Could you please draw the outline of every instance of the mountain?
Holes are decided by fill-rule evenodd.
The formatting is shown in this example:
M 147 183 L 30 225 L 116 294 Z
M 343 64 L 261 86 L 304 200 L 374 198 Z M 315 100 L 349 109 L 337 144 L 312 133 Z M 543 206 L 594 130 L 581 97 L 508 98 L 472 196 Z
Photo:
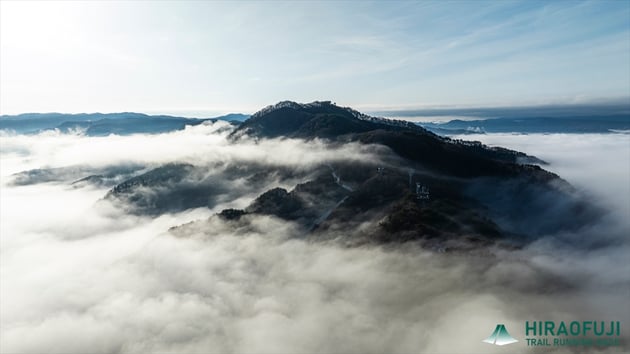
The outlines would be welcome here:
M 453 120 L 443 123 L 418 123 L 423 127 L 437 133 L 450 135 L 457 134 L 484 133 L 509 133 L 513 132 L 524 133 L 609 133 L 619 131 L 630 131 L 630 114 L 620 114 L 618 115 L 592 116 L 552 117 L 521 117 L 515 118 L 509 117 L 485 119 L 486 120 Z
M 206 120 L 169 117 L 155 117 L 147 116 L 139 118 L 131 118 L 113 119 L 107 118 L 94 121 L 67 121 L 55 127 L 60 131 L 66 133 L 75 130 L 84 131 L 87 136 L 106 136 L 112 134 L 120 135 L 141 134 L 156 134 L 169 132 L 171 131 L 184 129 L 185 125 L 198 125 Z
M 212 119 L 222 120 L 230 122 L 242 122 L 250 118 L 250 115 L 238 113 L 230 113 L 222 116 L 216 117 Z
M 129 164 L 112 165 L 105 167 L 98 167 L 78 165 L 54 168 L 41 168 L 23 171 L 11 175 L 9 184 L 15 186 L 21 186 L 45 183 L 70 183 L 76 187 L 85 185 L 112 186 L 125 181 L 130 178 L 138 174 L 142 173 L 145 167 L 139 164 L 127 163 Z
M 277 139 L 272 144 L 287 144 L 287 149 L 299 144 L 308 147 L 315 139 L 334 148 L 343 148 L 345 144 L 362 145 L 370 154 L 357 156 L 346 155 L 332 156 L 329 161 L 314 164 L 274 163 L 248 159 L 246 153 L 238 158 L 195 164 L 179 161 L 156 166 L 127 165 L 95 167 L 79 166 L 23 171 L 12 176 L 11 184 L 67 183 L 74 188 L 97 186 L 111 188 L 103 200 L 129 213 L 153 217 L 195 208 L 226 208 L 211 218 L 172 228 L 174 234 L 191 234 L 182 230 L 192 227 L 195 232 L 214 227 L 217 218 L 239 231 L 255 227 L 260 217 L 285 219 L 313 240 L 341 239 L 349 244 L 416 242 L 435 251 L 469 250 L 487 246 L 518 247 L 549 233 L 578 229 L 600 217 L 600 211 L 564 180 L 541 167 L 543 161 L 520 152 L 502 148 L 490 148 L 478 142 L 456 140 L 440 136 L 412 123 L 369 116 L 347 107 L 340 107 L 328 101 L 307 103 L 284 101 L 261 110 L 239 125 L 234 125 L 227 141 L 236 152 L 243 144 L 245 152 L 266 139 Z M 137 116 L 131 113 L 92 121 L 81 115 L 72 123 L 61 123 L 63 129 L 77 125 L 94 135 L 104 134 L 129 124 L 126 132 L 143 130 L 141 122 L 149 123 L 158 120 L 152 131 L 163 129 L 159 122 L 170 122 L 171 117 Z
M 187 118 L 163 115 L 153 116 L 139 113 L 125 112 L 123 113 L 112 113 L 104 114 L 100 113 L 82 114 L 38 113 L 33 113 L 10 116 L 4 115 L 0 117 L 0 130 L 6 130 L 15 132 L 19 134 L 31 134 L 43 131 L 56 129 L 65 133 L 76 130 L 82 131 L 89 136 L 104 136 L 112 134 L 125 135 L 141 133 L 148 134 L 155 134 L 184 129 L 185 125 L 197 125 L 207 121 L 225 120 L 237 124 L 250 117 L 246 115 L 235 113 L 212 118 Z
M 367 132 L 379 129 L 395 131 L 414 131 L 424 133 L 429 133 L 424 129 L 406 121 L 393 120 L 371 117 L 347 107 L 340 107 L 328 101 L 316 101 L 311 103 L 303 104 L 290 101 L 283 101 L 274 105 L 268 106 L 255 113 L 236 130 L 232 134 L 233 138 L 246 134 L 252 136 L 267 138 L 284 137 L 302 138 L 311 139 L 316 137 L 321 138 L 333 138 L 348 134 Z
M 340 238 L 351 244 L 416 242 L 436 251 L 469 249 L 495 244 L 516 248 L 552 231 L 577 229 L 599 216 L 599 210 L 592 206 L 560 177 L 532 163 L 540 160 L 512 150 L 488 147 L 479 143 L 456 140 L 438 136 L 414 124 L 368 116 L 348 108 L 339 107 L 327 101 L 304 104 L 287 101 L 260 110 L 232 132 L 229 138 L 235 146 L 252 139 L 300 139 L 304 145 L 315 139 L 322 139 L 332 145 L 355 143 L 380 146 L 375 160 L 358 160 L 350 156 L 337 158 L 329 163 L 297 168 L 293 165 L 270 165 L 241 161 L 209 166 L 197 166 L 179 163 L 166 165 L 132 178 L 114 187 L 105 198 L 136 214 L 155 215 L 201 207 L 213 208 L 221 202 L 249 199 L 249 205 L 242 209 L 228 208 L 211 218 L 219 218 L 239 229 L 253 227 L 250 223 L 260 216 L 271 216 L 286 220 L 302 228 L 304 235 L 317 240 Z M 201 230 L 213 227 L 212 220 L 202 220 L 170 229 L 173 234 L 186 234 L 185 229 Z
M 140 215 L 158 215 L 169 212 L 176 212 L 188 209 L 203 207 L 213 208 L 220 202 L 233 200 L 262 189 L 266 189 L 278 183 L 292 183 L 296 180 L 301 180 L 308 177 L 308 171 L 294 171 L 290 168 L 285 166 L 267 166 L 263 164 L 251 162 L 228 163 L 199 166 L 180 162 L 176 162 L 153 168 L 115 185 L 106 195 L 104 199 L 117 204 L 127 212 Z
M 368 116 L 350 108 L 337 106 L 329 101 L 302 104 L 289 101 L 285 101 L 269 106 L 254 114 L 230 135 L 235 139 L 245 136 L 260 138 L 290 137 L 307 139 L 322 138 L 340 142 L 356 142 L 385 145 L 402 157 L 421 163 L 426 166 L 461 177 L 472 177 L 486 175 L 515 175 L 526 169 L 536 169 L 536 167 L 524 166 L 518 163 L 533 163 L 544 164 L 541 160 L 523 153 L 497 147 L 491 148 L 477 142 L 454 140 L 436 135 L 421 127 L 409 122 Z
M 239 157 L 204 163 L 190 163 L 179 161 L 156 166 L 127 165 L 100 167 L 79 166 L 23 171 L 12 176 L 12 185 L 44 183 L 69 183 L 74 189 L 89 186 L 112 187 L 103 199 L 129 213 L 153 217 L 195 208 L 207 208 L 219 211 L 209 220 L 201 220 L 172 228 L 170 232 L 177 235 L 196 234 L 215 227 L 219 221 L 237 230 L 255 228 L 262 218 L 276 218 L 285 220 L 313 240 L 339 239 L 351 245 L 414 242 L 436 251 L 481 249 L 486 246 L 519 247 L 551 233 L 576 230 L 601 217 L 601 211 L 562 178 L 542 168 L 545 162 L 520 152 L 437 135 L 413 123 L 369 116 L 347 107 L 340 107 L 328 101 L 305 103 L 284 101 L 261 110 L 239 125 L 232 125 L 227 144 Z M 246 151 L 264 147 L 266 138 L 271 145 L 286 144 L 286 148 L 294 148 L 298 144 L 308 148 L 314 141 L 342 151 L 355 151 L 358 146 L 369 153 L 353 156 L 345 152 L 319 163 L 269 162 L 249 159 Z M 63 126 L 79 125 L 91 134 L 104 134 L 135 120 L 169 122 L 169 117 L 119 116 L 91 121 L 78 120 Z M 141 128 L 133 124 L 127 131 Z M 162 129 L 158 122 L 153 130 Z M 350 150 L 344 144 L 353 144 Z

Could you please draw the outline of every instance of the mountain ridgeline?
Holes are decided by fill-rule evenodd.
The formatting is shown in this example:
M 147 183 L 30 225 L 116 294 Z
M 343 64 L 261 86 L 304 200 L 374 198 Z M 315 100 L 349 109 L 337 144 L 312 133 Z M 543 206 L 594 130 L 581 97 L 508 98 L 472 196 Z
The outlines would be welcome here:
M 576 117 L 547 117 L 495 118 L 479 120 L 452 120 L 448 122 L 440 123 L 421 123 L 422 126 L 434 132 L 442 134 L 468 134 L 491 133 L 510 133 L 514 132 L 523 133 L 569 133 L 573 134 L 588 133 L 613 133 L 617 132 L 630 131 L 630 113 L 616 115 L 600 116 Z
M 520 152 L 497 147 L 490 148 L 478 142 L 461 141 L 439 136 L 411 122 L 372 117 L 346 107 L 339 107 L 329 101 L 301 104 L 289 101 L 284 101 L 255 113 L 251 118 L 240 125 L 231 135 L 235 139 L 244 135 L 260 138 L 270 138 L 283 137 L 308 139 L 321 138 L 341 143 L 346 142 L 358 142 L 366 144 L 378 144 L 387 146 L 400 156 L 423 164 L 428 167 L 462 177 L 470 177 L 494 175 L 517 175 L 524 170 L 537 171 L 540 178 L 551 178 L 556 177 L 532 165 L 526 166 L 518 163 L 543 163 L 545 162 Z
M 213 218 L 218 218 L 237 229 L 245 227 L 261 216 L 284 219 L 302 230 L 299 236 L 317 239 L 340 239 L 351 244 L 417 242 L 428 248 L 441 251 L 469 249 L 492 244 L 519 246 L 547 233 L 578 228 L 600 215 L 599 210 L 591 206 L 564 180 L 540 167 L 545 162 L 523 153 L 439 136 L 409 122 L 372 117 L 327 101 L 304 104 L 286 101 L 260 110 L 233 130 L 228 137 L 229 145 L 256 144 L 267 139 L 293 139 L 289 143 L 311 144 L 314 139 L 336 148 L 351 143 L 375 148 L 366 158 L 341 156 L 328 163 L 296 166 L 290 162 L 282 165 L 248 161 L 224 161 L 201 165 L 176 162 L 142 171 L 112 188 L 104 198 L 131 213 L 152 216 L 202 207 L 213 208 L 235 200 L 250 200 L 248 207 L 225 209 L 211 218 L 171 228 L 172 234 L 183 235 L 210 227 Z
M 156 134 L 185 129 L 185 125 L 192 126 L 208 121 L 214 122 L 218 120 L 223 120 L 236 124 L 248 118 L 248 116 L 234 113 L 212 118 L 189 118 L 161 115 L 151 115 L 129 112 L 121 113 L 91 113 L 73 114 L 51 113 L 30 113 L 11 116 L 7 115 L 0 116 L 0 131 L 4 130 L 21 134 L 36 134 L 44 131 L 55 130 L 65 133 L 76 131 L 81 131 L 88 136 L 106 136 L 112 134 L 120 135 L 141 134 Z

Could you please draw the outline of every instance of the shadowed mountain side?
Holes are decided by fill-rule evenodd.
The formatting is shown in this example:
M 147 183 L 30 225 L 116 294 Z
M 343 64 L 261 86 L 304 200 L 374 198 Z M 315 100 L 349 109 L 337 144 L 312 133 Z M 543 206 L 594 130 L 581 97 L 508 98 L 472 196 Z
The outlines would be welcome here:
M 490 220 L 485 207 L 473 199 L 463 195 L 466 181 L 419 174 L 411 177 L 404 171 L 388 170 L 375 174 L 356 187 L 341 204 L 339 204 L 313 232 L 313 237 L 329 238 L 331 234 L 343 238 L 354 238 L 349 242 L 356 243 L 373 242 L 382 243 L 418 241 L 425 246 L 438 250 L 459 249 L 492 243 L 509 235 Z M 431 186 L 430 199 L 420 199 L 416 191 L 417 182 Z
M 553 234 L 563 231 L 576 231 L 601 217 L 605 212 L 590 202 L 585 196 L 579 193 L 570 185 L 560 178 L 543 183 L 522 178 L 511 179 L 483 178 L 471 180 L 466 186 L 464 195 L 478 201 L 488 209 L 488 215 L 505 230 L 510 232 L 529 236 L 533 238 L 549 234 Z
M 319 179 L 299 184 L 294 189 L 289 192 L 281 188 L 274 188 L 264 193 L 254 200 L 245 210 L 246 213 L 266 215 L 273 215 L 286 220 L 294 221 L 308 229 L 315 227 L 317 221 L 338 203 L 345 195 L 343 188 L 336 185 L 331 177 L 321 175 Z
M 351 141 L 357 141 L 367 144 L 379 144 L 387 146 L 400 156 L 419 163 L 426 168 L 434 169 L 438 172 L 460 177 L 499 176 L 512 177 L 524 174 L 528 174 L 542 180 L 551 180 L 559 177 L 534 165 L 522 165 L 518 162 L 542 162 L 537 159 L 518 152 L 501 148 L 490 149 L 479 143 L 471 142 L 444 140 L 431 135 L 422 134 L 412 131 L 395 131 L 375 130 L 364 133 L 344 137 Z
M 221 184 L 197 178 L 198 172 L 192 164 L 167 164 L 130 179 L 116 186 L 105 196 L 106 200 L 118 202 L 125 206 L 128 212 L 153 215 L 158 215 L 163 213 L 204 206 L 210 206 L 215 196 L 221 192 L 223 188 Z
M 17 186 L 21 186 L 52 182 L 71 182 L 72 186 L 79 187 L 87 185 L 106 186 L 112 186 L 122 182 L 142 172 L 145 167 L 141 165 L 133 164 L 123 164 L 114 166 L 100 167 L 95 167 L 78 165 L 72 166 L 52 168 L 42 168 L 23 171 L 14 174 L 10 176 L 9 185 Z
M 116 203 L 131 213 L 157 216 L 164 213 L 181 211 L 192 208 L 205 207 L 211 208 L 221 202 L 228 202 L 265 188 L 270 184 L 297 179 L 304 179 L 311 172 L 305 171 L 298 171 L 282 166 L 266 166 L 254 163 L 244 163 L 228 164 L 222 163 L 206 166 L 194 166 L 190 164 L 172 163 L 151 170 L 117 185 L 106 194 L 105 199 Z
M 493 198 L 493 194 L 481 195 L 480 189 L 487 181 L 453 178 L 392 168 L 381 168 L 369 163 L 337 163 L 322 168 L 307 182 L 297 184 L 290 192 L 283 188 L 273 188 L 261 194 L 244 209 L 226 209 L 214 216 L 233 223 L 239 227 L 245 227 L 251 218 L 243 216 L 272 216 L 294 223 L 301 231 L 297 234 L 316 240 L 338 239 L 353 245 L 368 243 L 397 243 L 413 241 L 438 251 L 471 249 L 492 244 L 500 244 L 504 247 L 517 247 L 533 240 L 550 230 L 569 230 L 587 224 L 600 215 L 581 200 L 563 193 L 574 193 L 563 184 L 559 186 L 538 182 L 523 178 L 507 178 L 491 182 L 501 191 L 510 192 L 507 188 L 517 188 L 522 191 L 515 197 L 521 213 L 512 212 L 499 215 L 503 203 L 510 199 L 510 195 Z M 555 210 L 554 219 L 547 218 L 539 197 L 544 194 L 550 197 L 546 201 L 549 208 Z M 417 188 L 418 184 L 430 186 L 430 198 L 421 200 Z M 527 223 L 541 225 L 527 229 L 519 226 Z M 202 231 L 205 225 L 201 221 L 196 227 Z M 185 234 L 175 228 L 170 230 L 175 234 Z M 579 219 L 567 222 L 575 214 Z M 538 183 L 535 188 L 529 187 L 533 183 Z

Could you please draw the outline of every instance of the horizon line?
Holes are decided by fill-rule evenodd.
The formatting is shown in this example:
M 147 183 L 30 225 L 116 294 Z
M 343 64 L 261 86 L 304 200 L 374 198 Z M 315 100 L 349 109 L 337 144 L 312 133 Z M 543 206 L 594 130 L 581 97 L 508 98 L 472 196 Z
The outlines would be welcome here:
M 340 107 L 350 107 L 361 111 L 365 113 L 385 115 L 392 114 L 398 114 L 403 116 L 423 114 L 434 114 L 439 115 L 453 113 L 476 113 L 470 111 L 474 110 L 478 113 L 493 111 L 510 111 L 544 109 L 591 108 L 624 108 L 628 110 L 616 114 L 630 114 L 630 96 L 628 97 L 614 98 L 583 102 L 550 103 L 503 105 L 468 105 L 464 104 L 442 105 L 398 105 L 394 106 L 363 104 L 350 105 L 338 104 L 333 100 L 316 100 L 310 102 L 323 101 L 329 101 Z M 187 109 L 141 109 L 82 111 L 32 111 L 6 114 L 0 110 L 0 117 L 10 117 L 33 114 L 65 114 L 70 115 L 93 114 L 122 114 L 127 113 L 142 114 L 150 116 L 169 116 L 185 118 L 213 118 L 224 115 L 235 114 L 251 115 L 268 106 L 266 105 L 256 110 L 248 109 L 193 108 Z M 280 102 L 294 100 L 281 100 L 269 105 Z M 293 101 L 299 103 L 311 103 L 306 101 L 302 102 Z

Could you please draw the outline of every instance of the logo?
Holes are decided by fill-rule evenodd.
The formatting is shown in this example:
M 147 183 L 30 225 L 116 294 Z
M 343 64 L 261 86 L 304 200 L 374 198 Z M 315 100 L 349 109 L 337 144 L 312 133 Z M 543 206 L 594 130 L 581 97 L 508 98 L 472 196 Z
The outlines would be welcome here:
M 612 347 L 621 345 L 621 321 L 605 321 L 587 320 L 585 321 L 525 321 L 525 339 L 527 346 L 536 347 L 578 346 L 587 347 Z
M 492 334 L 487 338 L 482 341 L 486 343 L 493 344 L 501 346 L 518 342 L 519 341 L 510 336 L 504 324 L 497 324 Z

